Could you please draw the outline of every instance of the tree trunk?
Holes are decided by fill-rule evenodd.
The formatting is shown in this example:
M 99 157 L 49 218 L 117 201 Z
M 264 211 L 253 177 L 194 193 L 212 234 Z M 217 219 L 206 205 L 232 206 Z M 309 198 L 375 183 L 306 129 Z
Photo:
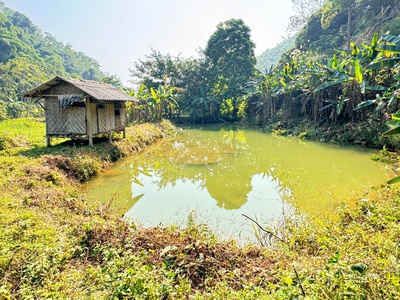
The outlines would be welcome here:
M 348 9 L 348 13 L 347 30 L 347 49 L 350 50 L 350 41 L 351 25 L 351 13 L 352 11 L 350 6 Z

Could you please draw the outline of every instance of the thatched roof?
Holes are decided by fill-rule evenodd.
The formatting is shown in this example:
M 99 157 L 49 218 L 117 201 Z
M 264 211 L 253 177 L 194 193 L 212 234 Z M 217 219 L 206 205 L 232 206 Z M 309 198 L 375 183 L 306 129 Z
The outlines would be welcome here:
M 22 97 L 31 98 L 38 98 L 46 95 L 48 91 L 62 83 L 68 83 L 74 86 L 82 92 L 82 97 L 87 95 L 96 100 L 103 101 L 137 101 L 123 91 L 110 84 L 90 80 L 76 79 L 58 76 L 38 87 L 22 95 Z

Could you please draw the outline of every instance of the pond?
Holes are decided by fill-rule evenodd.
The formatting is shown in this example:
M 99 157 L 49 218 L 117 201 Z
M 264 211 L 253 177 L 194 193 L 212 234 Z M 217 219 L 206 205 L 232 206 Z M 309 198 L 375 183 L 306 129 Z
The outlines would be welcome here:
M 316 216 L 332 215 L 339 205 L 353 203 L 374 186 L 380 185 L 390 178 L 384 164 L 372 161 L 371 154 L 378 151 L 352 147 L 341 147 L 324 143 L 301 141 L 296 138 L 274 136 L 263 133 L 256 129 L 242 129 L 232 126 L 207 125 L 185 129 L 177 138 L 163 141 L 151 146 L 141 153 L 116 163 L 111 169 L 89 182 L 85 188 L 94 199 L 104 202 L 112 201 L 112 205 L 125 218 L 143 226 L 173 225 L 184 226 L 189 222 L 207 224 L 216 234 L 225 239 L 252 240 L 254 236 L 253 222 L 246 217 L 250 217 L 262 226 L 273 226 L 283 217 L 291 215 L 295 210 Z

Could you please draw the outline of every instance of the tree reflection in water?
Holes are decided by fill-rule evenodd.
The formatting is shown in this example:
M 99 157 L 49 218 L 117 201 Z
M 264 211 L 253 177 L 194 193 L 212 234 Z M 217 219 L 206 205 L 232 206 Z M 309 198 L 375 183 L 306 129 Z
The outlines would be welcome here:
M 121 212 L 135 220 L 149 226 L 185 223 L 188 215 L 195 211 L 200 222 L 205 222 L 215 230 L 225 230 L 235 224 L 236 228 L 230 231 L 242 232 L 242 225 L 248 223 L 241 214 L 247 214 L 267 223 L 274 218 L 279 218 L 283 210 L 291 210 L 292 203 L 302 211 L 315 214 L 329 212 L 352 195 L 360 194 L 360 190 L 384 181 L 387 177 L 383 166 L 370 161 L 371 151 L 352 148 L 342 148 L 325 144 L 299 141 L 296 139 L 271 136 L 252 129 L 239 129 L 232 127 L 206 126 L 202 128 L 191 128 L 175 140 L 165 141 L 151 147 L 142 153 L 118 164 L 110 171 L 110 176 L 103 176 L 89 183 L 89 188 L 105 202 L 113 195 Z

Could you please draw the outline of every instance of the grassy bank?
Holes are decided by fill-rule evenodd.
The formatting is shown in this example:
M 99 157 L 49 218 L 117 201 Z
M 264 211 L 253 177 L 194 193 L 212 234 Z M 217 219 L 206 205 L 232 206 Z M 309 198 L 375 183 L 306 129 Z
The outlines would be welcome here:
M 334 220 L 312 220 L 290 219 L 280 228 L 271 228 L 264 241 L 269 241 L 268 245 L 239 248 L 232 242 L 218 241 L 211 232 L 189 220 L 186 229 L 162 228 L 146 229 L 127 224 L 111 213 L 108 206 L 88 204 L 79 189 L 80 183 L 95 175 L 114 161 L 135 152 L 160 139 L 173 136 L 177 131 L 168 121 L 157 124 L 145 124 L 129 128 L 125 140 L 116 138 L 113 144 L 98 141 L 93 148 L 74 142 L 61 140 L 51 148 L 44 147 L 44 124 L 34 120 L 13 120 L 0 122 L 0 299 L 130 299 L 344 299 L 394 299 L 400 296 L 400 191 L 397 186 L 372 188 L 369 194 L 360 196 L 360 202 L 355 209 L 343 208 L 338 212 L 339 218 Z

